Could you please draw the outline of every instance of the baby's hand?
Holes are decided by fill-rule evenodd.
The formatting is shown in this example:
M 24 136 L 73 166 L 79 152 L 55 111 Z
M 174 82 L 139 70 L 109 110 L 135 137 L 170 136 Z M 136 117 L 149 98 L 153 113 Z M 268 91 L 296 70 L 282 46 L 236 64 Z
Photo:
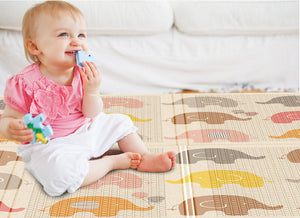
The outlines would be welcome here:
M 99 68 L 97 67 L 95 63 L 91 62 L 84 61 L 82 64 L 84 66 L 85 72 L 82 67 L 81 69 L 80 67 L 80 71 L 83 82 L 83 88 L 86 94 L 87 93 L 94 94 L 98 94 L 99 92 L 99 88 L 102 80 Z
M 32 129 L 28 129 L 25 127 L 27 126 L 21 123 L 25 121 L 21 119 L 11 119 L 7 127 L 7 138 L 10 140 L 18 141 L 23 142 L 29 142 L 33 141 L 34 137 L 33 138 L 33 133 Z

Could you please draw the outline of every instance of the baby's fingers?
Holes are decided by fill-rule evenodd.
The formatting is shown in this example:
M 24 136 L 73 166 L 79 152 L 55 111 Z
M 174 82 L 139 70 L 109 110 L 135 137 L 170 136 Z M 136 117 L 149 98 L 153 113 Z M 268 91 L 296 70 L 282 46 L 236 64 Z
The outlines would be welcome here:
M 21 119 L 16 119 L 12 120 L 9 124 L 9 128 L 15 130 L 22 130 L 26 129 L 26 125 L 22 123 L 25 121 Z
M 23 142 L 29 142 L 33 141 L 33 134 L 31 129 L 26 129 L 28 130 L 22 130 L 19 132 L 15 132 L 15 133 L 11 135 L 13 140 Z
M 28 142 L 33 140 L 33 133 L 32 129 L 27 129 L 25 124 L 21 123 L 25 121 L 18 119 L 14 120 L 12 120 L 9 124 L 7 132 L 10 137 L 10 139 L 23 142 Z
M 94 77 L 96 78 L 100 78 L 101 79 L 100 71 L 96 64 L 94 62 L 90 62 L 89 64 L 91 69 L 92 69 L 93 73 L 94 73 Z
M 87 62 L 88 72 L 90 72 L 92 80 L 93 80 L 95 84 L 99 84 L 100 86 L 101 81 L 101 77 L 99 68 L 98 68 L 94 62 Z
M 87 79 L 88 79 L 84 69 L 83 68 L 79 68 L 80 73 L 83 80 L 83 81 L 87 81 Z
M 92 80 L 94 78 L 94 74 L 90 66 L 89 62 L 84 61 L 83 63 L 82 61 L 82 63 L 84 67 L 87 78 L 87 80 Z

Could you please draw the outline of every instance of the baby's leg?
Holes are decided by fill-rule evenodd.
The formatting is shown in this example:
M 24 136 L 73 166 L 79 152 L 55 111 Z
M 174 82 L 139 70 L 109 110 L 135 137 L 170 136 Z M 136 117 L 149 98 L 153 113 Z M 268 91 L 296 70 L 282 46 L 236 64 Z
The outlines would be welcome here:
M 81 187 L 91 184 L 95 182 L 99 179 L 106 175 L 109 172 L 116 169 L 126 169 L 133 168 L 133 169 L 137 168 L 137 167 L 140 162 L 141 156 L 137 153 L 127 152 L 121 154 L 115 155 L 105 156 L 99 159 L 91 160 L 89 162 L 89 171 L 82 184 Z
M 118 142 L 120 149 L 124 152 L 133 152 L 141 154 L 141 161 L 137 168 L 137 170 L 141 171 L 150 172 L 163 172 L 168 171 L 174 167 L 176 158 L 175 157 L 175 152 L 171 151 L 160 154 L 157 154 L 149 152 L 146 146 L 140 138 L 136 133 L 133 133 L 128 135 L 122 139 Z

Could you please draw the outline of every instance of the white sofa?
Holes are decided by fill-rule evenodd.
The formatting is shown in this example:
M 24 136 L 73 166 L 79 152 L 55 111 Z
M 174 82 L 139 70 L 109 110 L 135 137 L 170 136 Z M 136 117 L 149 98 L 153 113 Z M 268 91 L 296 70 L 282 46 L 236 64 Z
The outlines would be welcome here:
M 243 89 L 258 89 L 270 91 L 298 91 L 299 79 L 298 75 L 299 69 L 299 0 L 229 0 L 225 1 L 215 0 L 204 1 L 200 0 L 109 0 L 103 1 L 69 1 L 81 9 L 87 18 L 91 53 L 95 55 L 102 71 L 103 80 L 100 92 L 106 94 L 155 93 L 175 92 L 184 89 L 203 91 L 212 90 L 226 92 Z M 0 95 L 3 95 L 6 80 L 27 65 L 23 50 L 22 38 L 20 33 L 22 17 L 25 11 L 38 1 L 0 1 Z

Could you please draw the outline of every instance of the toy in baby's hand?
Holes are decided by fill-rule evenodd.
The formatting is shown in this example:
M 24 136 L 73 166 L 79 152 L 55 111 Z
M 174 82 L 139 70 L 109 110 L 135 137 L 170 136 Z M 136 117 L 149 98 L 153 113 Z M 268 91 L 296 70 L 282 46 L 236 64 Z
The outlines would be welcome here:
M 99 65 L 96 61 L 95 57 L 92 55 L 91 54 L 87 55 L 86 54 L 83 50 L 79 50 L 78 52 L 77 50 L 76 57 L 76 61 L 78 66 L 83 67 L 82 63 L 83 61 L 94 62 L 99 68 Z
M 45 144 L 50 140 L 49 137 L 49 136 L 53 135 L 53 131 L 50 125 L 44 126 L 42 123 L 46 118 L 45 117 L 42 113 L 33 118 L 31 113 L 28 113 L 23 117 L 24 123 L 27 127 L 33 130 L 34 140 L 30 143 L 33 144 L 40 141 L 44 144 Z

